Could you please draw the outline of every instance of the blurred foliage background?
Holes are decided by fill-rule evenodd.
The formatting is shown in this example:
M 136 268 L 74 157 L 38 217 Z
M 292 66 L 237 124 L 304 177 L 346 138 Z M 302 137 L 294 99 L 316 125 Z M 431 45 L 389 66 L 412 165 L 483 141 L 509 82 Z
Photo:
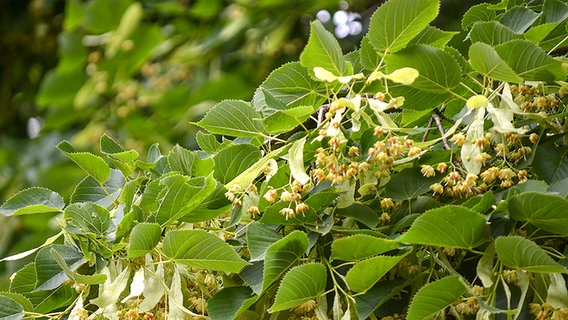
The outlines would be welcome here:
M 71 194 L 71 185 L 83 178 L 83 173 L 54 147 L 65 138 L 82 150 L 94 152 L 102 133 L 107 133 L 128 148 L 133 148 L 142 153 L 157 142 L 164 151 L 177 143 L 189 149 L 195 147 L 194 137 L 196 128 L 190 122 L 198 119 L 215 103 L 224 99 L 250 99 L 255 89 L 273 69 L 286 62 L 296 60 L 308 39 L 310 20 L 319 19 L 339 38 L 345 52 L 353 50 L 367 29 L 369 18 L 382 1 L 375 0 L 338 1 L 334 0 L 110 0 L 3 0 L 0 12 L 0 146 L 0 204 L 18 190 L 31 186 L 41 185 L 65 195 Z M 35 247 L 56 230 L 57 221 L 50 216 L 44 219 L 6 218 L 0 215 L 0 258 Z M 435 24 L 446 30 L 460 30 L 459 17 L 472 5 L 481 1 L 445 0 L 442 5 L 440 17 Z M 24 261 L 0 263 L 0 291 L 7 285 L 7 276 L 18 269 Z M 466 35 L 455 38 L 453 45 L 459 49 Z

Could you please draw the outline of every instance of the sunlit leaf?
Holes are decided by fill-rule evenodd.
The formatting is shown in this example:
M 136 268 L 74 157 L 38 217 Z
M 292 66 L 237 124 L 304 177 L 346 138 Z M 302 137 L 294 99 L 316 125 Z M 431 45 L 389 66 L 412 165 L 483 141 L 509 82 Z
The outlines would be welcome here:
M 493 21 L 496 17 L 495 11 L 488 8 L 490 5 L 487 3 L 482 3 L 470 7 L 464 15 L 462 19 L 461 25 L 463 30 L 469 30 L 474 23 L 481 21 Z
M 194 267 L 222 271 L 238 273 L 247 263 L 235 252 L 233 248 L 218 237 L 203 230 L 177 230 L 168 232 L 163 240 L 163 249 L 164 255 L 178 263 Z
M 101 185 L 97 180 L 90 176 L 88 176 L 77 185 L 71 196 L 70 203 L 82 202 L 91 202 L 104 207 L 109 207 L 118 200 L 119 195 L 120 196 L 125 183 L 125 178 L 122 172 L 115 169 L 111 169 L 111 173 L 108 180 Z
M 284 276 L 276 294 L 274 303 L 268 311 L 273 312 L 289 309 L 313 299 L 319 296 L 325 290 L 327 281 L 327 273 L 325 267 L 319 263 L 307 263 L 293 268 Z
M 470 45 L 469 52 L 471 66 L 477 71 L 494 79 L 498 80 L 507 81 L 515 83 L 519 83 L 524 80 L 508 65 L 506 61 L 501 58 L 495 49 L 488 44 L 479 42 Z
M 404 242 L 436 246 L 472 249 L 487 241 L 488 230 L 485 218 L 485 216 L 470 209 L 464 207 L 447 205 L 443 207 L 437 208 L 427 211 L 419 216 L 413 223 L 408 231 L 401 236 L 398 240 Z
M 493 46 L 515 39 L 518 39 L 522 37 L 500 23 L 496 21 L 485 22 L 475 23 L 472 28 L 469 34 L 470 38 L 472 42 L 483 42 Z
M 142 256 L 153 249 L 158 243 L 161 239 L 161 228 L 159 224 L 153 223 L 140 223 L 133 228 L 130 236 L 129 247 L 128 245 L 127 256 L 129 258 L 134 258 Z
M 196 124 L 206 129 L 211 133 L 237 137 L 255 137 L 263 135 L 264 130 L 260 116 L 256 110 L 247 102 L 239 100 L 226 100 L 219 103 L 209 110 L 205 117 Z
M 332 257 L 335 259 L 349 261 L 355 261 L 367 258 L 399 248 L 402 245 L 397 241 L 360 234 L 342 238 L 335 240 L 332 245 Z M 364 243 L 366 245 L 360 245 Z
M 460 279 L 459 276 L 449 276 L 428 284 L 419 289 L 415 296 L 413 298 L 408 310 L 407 319 L 410 320 L 424 320 L 431 319 L 434 315 L 448 306 L 458 299 L 462 295 L 466 293 L 468 289 Z
M 566 72 L 561 63 L 550 56 L 542 49 L 536 45 L 526 40 L 513 40 L 494 47 L 498 53 L 517 74 L 525 80 L 540 81 L 544 81 L 565 80 L 566 76 Z
M 220 151 L 214 157 L 215 166 L 214 173 L 215 178 L 220 182 L 224 184 L 232 180 L 248 169 L 261 158 L 261 152 L 258 147 L 248 144 L 240 144 L 231 146 Z M 242 185 L 241 188 L 245 188 L 249 185 Z
M 335 37 L 330 32 L 326 30 L 319 20 L 315 20 L 311 25 L 311 30 L 308 42 L 304 50 L 300 56 L 300 61 L 303 66 L 310 69 L 317 67 L 323 68 L 337 76 L 345 75 L 347 68 L 340 45 Z
M 545 251 L 532 241 L 519 236 L 500 236 L 495 241 L 495 247 L 499 260 L 506 266 L 510 268 L 524 270 L 537 273 L 568 273 L 567 269 L 552 259 Z
M 504 25 L 508 27 L 516 33 L 520 34 L 527 30 L 538 18 L 539 14 L 527 8 L 520 6 L 515 6 L 503 14 L 500 18 L 500 22 Z
M 395 52 L 405 48 L 408 43 L 415 37 L 437 16 L 440 4 L 439 0 L 392 0 L 381 5 L 373 15 L 371 19 L 368 36 L 372 45 L 380 52 Z
M 308 184 L 311 180 L 309 176 L 306 173 L 304 166 L 303 156 L 304 146 L 306 141 L 305 137 L 293 143 L 288 152 L 288 160 L 292 177 L 303 185 Z
M 422 44 L 427 45 L 438 48 L 443 49 L 447 44 L 458 32 L 444 31 L 432 26 L 428 26 L 423 30 L 414 38 L 409 42 L 409 45 Z
M 110 175 L 111 170 L 108 164 L 100 157 L 91 153 L 85 152 L 77 152 L 73 146 L 67 141 L 64 141 L 57 145 L 58 149 L 65 153 L 65 154 L 88 174 L 100 183 L 106 182 Z
M 63 198 L 57 193 L 45 188 L 37 187 L 32 187 L 19 192 L 13 196 L 0 206 L 0 213 L 7 216 L 14 215 L 21 215 L 39 213 L 61 212 L 65 205 Z

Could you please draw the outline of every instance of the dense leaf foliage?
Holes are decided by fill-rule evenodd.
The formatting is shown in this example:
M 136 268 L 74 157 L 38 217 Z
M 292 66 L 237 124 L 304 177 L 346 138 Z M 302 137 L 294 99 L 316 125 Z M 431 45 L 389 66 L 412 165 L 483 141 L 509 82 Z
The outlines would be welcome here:
M 351 319 L 510 318 L 564 319 L 568 313 L 566 274 L 568 192 L 565 133 L 566 96 L 568 92 L 566 58 L 559 53 L 567 37 L 568 5 L 558 0 L 547 0 L 533 7 L 513 1 L 473 6 L 461 22 L 471 44 L 465 54 L 447 45 L 454 34 L 428 26 L 438 13 L 439 0 L 389 0 L 377 9 L 359 49 L 344 55 L 336 39 L 318 22 L 312 23 L 308 42 L 298 62 L 286 64 L 272 72 L 255 92 L 252 101 L 226 100 L 217 104 L 195 125 L 205 130 L 196 135 L 200 149 L 194 152 L 177 145 L 165 154 L 154 144 L 143 157 L 104 134 L 100 140 L 101 156 L 76 150 L 70 142 L 61 142 L 57 147 L 84 171 L 86 178 L 77 185 L 68 204 L 55 192 L 42 188 L 25 189 L 0 206 L 0 213 L 7 216 L 58 213 L 61 231 L 38 248 L 2 260 L 15 260 L 35 253 L 35 261 L 13 274 L 9 292 L 0 293 L 0 315 L 10 320 L 47 314 L 75 319 L 98 318 L 121 319 L 145 318 L 278 319 Z M 135 32 L 124 20 L 118 21 L 118 37 Z M 134 4 L 124 10 L 134 22 L 140 9 Z M 119 54 L 112 41 L 106 46 L 106 57 Z

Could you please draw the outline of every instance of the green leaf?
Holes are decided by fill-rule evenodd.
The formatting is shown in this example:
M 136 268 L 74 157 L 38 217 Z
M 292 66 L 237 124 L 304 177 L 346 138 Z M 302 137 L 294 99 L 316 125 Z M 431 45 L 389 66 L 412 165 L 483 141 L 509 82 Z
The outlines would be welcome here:
M 264 128 L 259 113 L 247 102 L 239 100 L 226 100 L 217 104 L 209 110 L 202 120 L 196 123 L 207 130 L 211 133 L 237 137 L 254 137 L 263 136 Z
M 314 108 L 311 106 L 300 106 L 287 109 L 277 111 L 264 119 L 264 124 L 266 129 L 268 133 L 273 134 L 278 134 L 290 131 L 291 130 L 305 122 L 314 111 Z
M 337 76 L 345 75 L 347 71 L 347 66 L 345 62 L 341 48 L 336 38 L 328 31 L 324 27 L 319 20 L 316 20 L 311 23 L 310 36 L 307 44 L 304 50 L 300 56 L 300 61 L 303 66 L 310 69 L 317 67 L 323 68 Z
M 307 69 L 302 66 L 299 62 L 285 64 L 271 73 L 255 92 L 252 103 L 256 110 L 263 112 L 268 106 L 261 89 L 268 91 L 277 100 L 284 102 L 290 108 L 301 106 L 320 106 L 326 99 L 326 90 L 325 85 L 318 81 L 315 81 L 310 75 Z
M 491 21 L 487 22 L 483 22 L 475 23 L 472 28 L 469 34 L 470 38 L 473 43 L 478 42 L 483 42 L 493 46 L 504 43 L 511 40 L 521 38 L 522 36 L 515 33 L 511 30 L 502 24 L 496 21 Z
M 409 281 L 402 278 L 397 278 L 393 280 L 382 281 L 369 290 L 364 294 L 360 294 L 356 295 L 355 300 L 359 319 L 368 319 L 371 314 L 379 307 L 390 300 L 404 288 L 408 286 Z
M 117 201 L 122 192 L 125 182 L 125 178 L 121 171 L 112 168 L 109 178 L 102 185 L 92 177 L 88 176 L 77 185 L 71 196 L 70 201 L 71 203 L 82 202 L 91 202 L 104 207 L 109 207 Z
M 161 239 L 161 228 L 159 224 L 153 223 L 140 223 L 133 228 L 130 237 L 129 245 L 127 251 L 127 258 L 136 258 L 144 255 L 151 250 L 158 244 Z
M 553 145 L 547 145 L 539 144 L 536 150 L 534 151 L 535 155 L 533 162 L 533 169 L 540 179 L 542 179 L 548 183 L 553 183 L 568 178 L 568 159 L 566 156 L 568 153 L 568 148 L 559 148 Z
M 540 14 L 533 11 L 527 8 L 520 6 L 515 6 L 503 14 L 500 18 L 500 22 L 504 25 L 508 27 L 515 32 L 519 34 L 524 32 L 539 18 Z
M 368 70 L 372 71 L 376 69 L 380 61 L 380 57 L 371 43 L 367 34 L 361 41 L 360 56 L 360 60 L 363 67 Z
M 101 274 L 85 275 L 74 272 L 74 276 L 73 277 L 77 283 L 82 284 L 93 285 L 100 284 L 104 283 L 107 279 L 107 275 L 105 274 Z
M 112 222 L 109 211 L 104 207 L 91 203 L 75 203 L 68 206 L 65 210 L 63 216 L 65 220 L 67 229 L 74 233 L 83 234 L 93 233 L 95 234 L 104 235 L 116 228 Z
M 335 240 L 332 245 L 332 257 L 335 259 L 347 261 L 356 261 L 370 257 L 396 249 L 400 248 L 401 244 L 397 241 L 367 235 L 359 234 Z
M 0 320 L 16 320 L 24 318 L 24 307 L 12 299 L 4 296 L 0 296 Z
M 181 175 L 170 175 L 159 180 L 158 189 L 153 190 L 156 194 L 151 194 L 149 189 L 143 195 L 143 201 L 149 202 L 151 206 L 149 209 L 155 212 L 155 221 L 163 225 L 169 224 L 192 212 L 192 210 L 204 201 L 215 189 L 216 183 L 212 176 L 205 177 L 191 178 Z
M 490 21 L 495 20 L 496 16 L 495 11 L 488 8 L 491 5 L 487 3 L 482 3 L 473 6 L 469 8 L 467 12 L 463 16 L 461 24 L 463 30 L 469 30 L 474 23 L 481 21 Z
M 214 158 L 215 167 L 214 172 L 214 177 L 220 182 L 224 184 L 234 179 L 257 162 L 261 157 L 261 152 L 258 147 L 248 144 L 240 144 L 231 146 L 220 151 L 218 153 Z M 249 185 L 242 185 L 241 188 L 245 188 Z
M 58 287 L 53 290 L 38 291 L 26 294 L 26 296 L 34 306 L 34 312 L 46 314 L 54 311 L 61 308 L 69 306 L 73 302 L 77 295 L 76 290 L 70 286 L 63 285 Z
M 39 213 L 44 213 L 61 212 L 65 205 L 63 198 L 57 193 L 45 188 L 37 187 L 33 187 L 21 191 L 13 196 L 0 206 L 0 213 L 6 216 L 15 215 L 21 215 Z
M 248 226 L 246 233 L 247 243 L 250 254 L 250 261 L 256 261 L 264 259 L 266 249 L 274 243 L 278 241 L 284 237 L 266 225 L 261 223 L 253 223 Z
M 441 49 L 443 49 L 447 44 L 458 32 L 444 31 L 432 26 L 428 26 L 423 30 L 414 38 L 409 42 L 409 46 L 414 45 L 422 44 L 427 45 Z
M 248 263 L 240 258 L 233 248 L 218 237 L 203 230 L 175 230 L 167 233 L 163 240 L 163 254 L 177 263 L 199 268 L 221 271 L 238 273 Z
M 19 304 L 23 307 L 25 311 L 33 311 L 33 306 L 29 299 L 25 297 L 25 296 L 18 293 L 8 292 L 0 292 L 0 296 L 8 298 L 13 300 Z M 0 309 L 2 305 L 0 301 Z
M 526 221 L 544 230 L 554 233 L 564 235 L 568 235 L 568 217 L 566 213 L 568 209 L 568 200 L 554 195 L 530 192 L 520 194 L 510 199 L 508 205 L 511 218 L 520 221 Z
M 71 271 L 73 271 L 85 262 L 82 254 L 73 247 L 65 245 L 52 245 L 43 248 L 39 251 L 35 259 L 36 272 L 37 276 L 37 282 L 35 291 L 52 290 L 60 286 L 68 277 L 58 263 L 55 257 L 50 253 L 53 248 L 63 259 Z
M 568 273 L 567 269 L 552 259 L 545 251 L 532 241 L 519 236 L 500 236 L 495 241 L 495 247 L 499 259 L 506 267 L 523 270 L 536 273 Z
M 9 291 L 11 292 L 24 294 L 33 291 L 35 288 L 37 278 L 35 266 L 35 263 L 30 263 L 11 275 Z
M 276 312 L 292 308 L 315 298 L 325 291 L 327 280 L 327 274 L 326 269 L 321 263 L 308 263 L 292 268 L 284 277 L 276 294 L 274 304 L 270 307 L 269 312 Z
M 407 67 L 416 68 L 419 72 L 419 77 L 413 82 L 411 86 L 429 92 L 444 93 L 457 86 L 461 80 L 461 69 L 455 58 L 449 53 L 436 48 L 424 45 L 417 45 L 387 56 L 386 62 L 388 67 L 388 72 Z
M 252 291 L 249 287 L 236 286 L 234 287 L 228 287 L 224 288 L 213 296 L 212 298 L 208 300 L 207 308 L 208 314 L 212 319 L 227 320 L 232 320 L 247 309 L 253 303 L 255 298 L 251 299 Z
M 468 289 L 459 277 L 460 276 L 449 276 L 423 286 L 416 294 L 413 298 L 408 311 L 407 320 L 424 320 L 431 319 L 434 315 L 448 306 L 458 299 L 461 296 L 466 293 Z
M 488 231 L 485 216 L 470 209 L 464 207 L 451 205 L 433 209 L 428 211 L 418 217 L 411 226 L 409 230 L 398 239 L 402 242 L 446 247 L 450 247 L 472 249 L 487 241 Z
M 469 51 L 470 62 L 473 69 L 491 78 L 498 80 L 516 83 L 522 83 L 523 79 L 508 65 L 506 61 L 502 59 L 494 48 L 485 43 L 477 42 L 470 46 Z
M 363 223 L 371 228 L 375 228 L 378 224 L 380 222 L 379 217 L 376 211 L 372 209 L 368 206 L 356 203 L 344 208 L 337 208 L 334 213 L 339 216 L 350 217 L 355 219 Z
M 63 141 L 57 145 L 57 148 L 63 152 L 68 157 L 80 167 L 88 174 L 101 184 L 108 180 L 111 171 L 109 166 L 102 158 L 91 153 L 85 152 L 77 152 L 73 146 L 67 141 Z
M 277 280 L 304 255 L 309 245 L 309 241 L 307 235 L 303 232 L 296 230 L 289 234 L 285 237 L 269 246 L 266 250 L 265 255 L 264 272 L 262 290 L 266 290 L 271 284 Z
M 396 201 L 403 201 L 418 197 L 424 193 L 429 191 L 429 187 L 441 179 L 438 177 L 426 177 L 420 172 L 420 168 L 405 168 L 397 174 L 393 176 L 385 186 L 385 195 Z
M 545 0 L 543 5 L 542 12 L 542 16 L 544 23 L 559 23 L 563 21 L 568 18 L 568 5 L 564 1 L 556 0 Z
M 242 187 L 247 186 L 254 181 L 254 180 L 262 171 L 265 165 L 270 162 L 270 160 L 280 156 L 280 155 L 288 150 L 289 145 L 285 145 L 270 152 L 237 176 L 229 182 L 224 185 L 228 190 L 232 186 L 236 184 Z
M 405 99 L 402 109 L 407 110 L 407 109 L 414 110 L 426 110 L 430 111 L 442 105 L 443 103 L 451 98 L 451 95 L 448 93 L 438 93 L 428 92 L 414 88 L 409 86 L 399 85 L 392 85 L 394 86 L 389 86 L 389 90 L 392 95 L 396 97 L 399 96 L 403 96 Z
M 196 138 L 197 144 L 198 144 L 200 149 L 210 154 L 216 154 L 221 148 L 221 144 L 213 134 L 208 134 L 201 131 L 200 131 L 196 134 Z
M 539 43 L 547 37 L 560 23 L 548 23 L 539 25 L 532 27 L 524 33 L 525 38 L 530 41 L 534 43 Z
M 134 150 L 130 150 L 126 151 L 114 140 L 105 134 L 103 134 L 100 140 L 101 152 L 121 161 L 126 162 L 132 162 L 136 160 L 139 156 L 138 152 Z
M 350 289 L 355 292 L 365 292 L 371 288 L 400 261 L 406 256 L 406 254 L 398 256 L 379 256 L 358 262 L 347 272 L 346 279 L 347 284 Z
M 423 30 L 437 16 L 440 4 L 440 0 L 391 0 L 381 5 L 373 15 L 371 19 L 368 36 L 375 49 L 382 53 L 395 52 L 405 48 L 407 44 Z
M 495 47 L 495 49 L 499 54 L 515 72 L 525 80 L 534 81 L 546 81 L 565 80 L 566 76 L 566 71 L 562 66 L 561 62 L 555 59 L 550 56 L 538 46 L 528 41 L 522 40 L 513 40 Z

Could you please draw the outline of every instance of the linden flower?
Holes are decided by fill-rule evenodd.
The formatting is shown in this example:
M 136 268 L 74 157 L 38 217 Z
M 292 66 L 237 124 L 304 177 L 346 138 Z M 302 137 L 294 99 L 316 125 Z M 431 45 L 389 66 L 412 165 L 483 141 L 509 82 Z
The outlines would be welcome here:
M 274 189 L 270 189 L 263 195 L 264 199 L 271 203 L 274 202 L 277 196 L 277 191 Z
M 304 203 L 299 203 L 296 205 L 295 212 L 297 214 L 303 214 L 301 215 L 305 216 L 305 213 L 309 210 L 309 206 Z
M 441 173 L 444 173 L 447 169 L 447 164 L 442 162 L 443 163 L 438 163 L 436 169 L 438 171 Z
M 465 144 L 466 140 L 465 134 L 459 133 L 452 136 L 451 141 L 459 146 L 463 146 Z
M 290 208 L 284 208 L 279 211 L 279 213 L 283 216 L 285 216 L 285 219 L 288 220 L 290 218 L 294 218 L 296 214 L 294 210 Z
M 408 152 L 408 156 L 411 157 L 418 155 L 422 152 L 422 149 L 418 147 L 413 146 L 413 148 L 412 146 Z
M 383 199 L 382 199 L 380 203 L 381 203 L 381 207 L 384 209 L 389 209 L 394 207 L 395 205 L 392 199 L 393 198 L 385 198 Z
M 256 206 L 252 206 L 248 208 L 246 212 L 252 216 L 260 215 L 260 212 L 258 207 Z
M 292 195 L 291 193 L 287 191 L 283 191 L 280 197 L 280 200 L 283 201 L 288 202 L 292 200 Z
M 436 183 L 434 184 L 433 184 L 429 187 L 431 191 L 435 192 L 433 193 L 436 194 L 442 194 L 444 192 L 444 188 L 440 183 Z
M 431 177 L 435 176 L 435 171 L 433 167 L 429 165 L 422 165 L 421 168 L 421 173 L 426 177 Z

